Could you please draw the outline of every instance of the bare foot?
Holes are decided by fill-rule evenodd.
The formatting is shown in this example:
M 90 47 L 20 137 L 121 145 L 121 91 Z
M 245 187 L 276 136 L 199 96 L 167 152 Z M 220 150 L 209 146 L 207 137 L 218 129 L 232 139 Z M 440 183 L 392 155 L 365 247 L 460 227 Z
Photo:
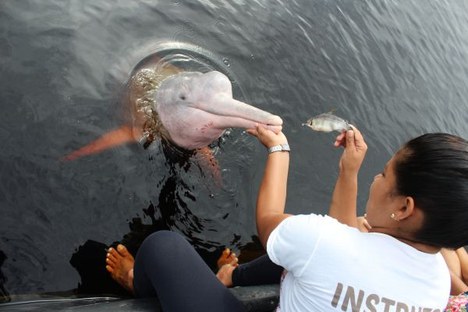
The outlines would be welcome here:
M 227 264 L 231 264 L 232 265 L 237 266 L 238 259 L 235 253 L 232 252 L 229 248 L 225 248 L 217 261 L 217 265 L 218 269 Z
M 106 258 L 106 270 L 110 273 L 112 278 L 122 286 L 132 293 L 134 293 L 133 286 L 133 275 L 134 259 L 125 246 L 119 244 L 116 249 L 111 247 L 108 251 Z
M 236 267 L 230 264 L 225 264 L 227 265 L 223 265 L 218 271 L 216 275 L 218 279 L 221 283 L 227 287 L 231 287 L 233 286 L 232 277 L 233 272 Z
M 219 280 L 227 287 L 233 287 L 232 278 L 232 274 L 234 270 L 238 265 L 238 259 L 235 253 L 231 252 L 230 248 L 226 248 L 221 255 L 217 262 L 218 267 L 218 271 L 216 275 Z

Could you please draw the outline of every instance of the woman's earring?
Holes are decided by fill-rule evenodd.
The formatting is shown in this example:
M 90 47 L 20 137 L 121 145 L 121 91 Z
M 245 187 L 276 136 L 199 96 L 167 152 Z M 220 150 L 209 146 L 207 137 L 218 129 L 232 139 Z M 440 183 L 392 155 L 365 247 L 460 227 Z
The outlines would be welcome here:
M 390 217 L 392 217 L 390 218 L 396 221 L 400 221 L 396 219 L 396 217 L 395 213 L 391 213 Z

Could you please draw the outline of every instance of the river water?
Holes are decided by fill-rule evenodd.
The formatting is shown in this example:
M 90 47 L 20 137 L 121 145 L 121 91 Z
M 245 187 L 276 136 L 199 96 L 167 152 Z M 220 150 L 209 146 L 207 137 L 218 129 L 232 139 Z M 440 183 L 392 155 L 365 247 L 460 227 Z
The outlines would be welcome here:
M 466 137 L 468 133 L 468 31 L 468 3 L 464 0 L 443 1 L 335 0 L 166 1 L 88 0 L 1 0 L 0 5 L 0 174 L 0 301 L 17 300 L 45 294 L 112 294 L 120 291 L 103 270 L 105 248 L 115 242 L 125 242 L 133 252 L 145 236 L 155 230 L 169 229 L 183 233 L 211 265 L 223 246 L 230 246 L 246 260 L 261 253 L 255 234 L 254 207 L 266 153 L 256 140 L 239 129 L 233 129 L 212 146 L 222 171 L 223 185 L 218 187 L 191 157 L 184 158 L 157 141 L 146 151 L 137 144 L 116 147 L 102 153 L 67 162 L 60 161 L 61 157 L 128 121 L 121 99 L 125 84 L 135 66 L 149 55 L 162 49 L 167 53 L 194 53 L 204 57 L 233 81 L 235 97 L 281 116 L 292 149 L 287 211 L 293 213 L 326 213 L 336 177 L 340 150 L 333 147 L 335 134 L 316 133 L 300 125 L 309 117 L 332 110 L 361 129 L 370 147 L 361 173 L 358 204 L 363 213 L 370 183 L 396 149 L 408 139 L 426 132 L 448 132 Z

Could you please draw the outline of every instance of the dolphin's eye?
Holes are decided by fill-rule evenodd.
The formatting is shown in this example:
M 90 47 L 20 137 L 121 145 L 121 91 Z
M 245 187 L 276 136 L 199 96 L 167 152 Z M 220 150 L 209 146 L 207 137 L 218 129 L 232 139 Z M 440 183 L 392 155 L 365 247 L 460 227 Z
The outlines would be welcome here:
M 186 100 L 186 98 L 185 94 L 180 94 L 179 97 L 179 99 L 184 100 Z

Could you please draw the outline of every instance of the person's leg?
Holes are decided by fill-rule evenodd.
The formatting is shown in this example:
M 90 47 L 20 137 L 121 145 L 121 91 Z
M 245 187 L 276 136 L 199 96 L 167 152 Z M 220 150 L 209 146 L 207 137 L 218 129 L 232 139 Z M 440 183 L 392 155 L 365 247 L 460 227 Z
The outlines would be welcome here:
M 281 275 L 284 269 L 280 266 L 273 263 L 267 255 L 264 255 L 251 261 L 240 265 L 235 268 L 232 273 L 232 282 L 233 286 L 251 286 L 255 285 L 276 284 L 280 284 Z
M 220 281 L 187 241 L 180 235 L 174 232 L 164 231 L 159 231 L 145 239 L 136 256 L 134 270 L 134 290 L 136 295 L 140 297 L 150 297 L 157 296 L 164 311 L 245 311 L 244 306 Z

